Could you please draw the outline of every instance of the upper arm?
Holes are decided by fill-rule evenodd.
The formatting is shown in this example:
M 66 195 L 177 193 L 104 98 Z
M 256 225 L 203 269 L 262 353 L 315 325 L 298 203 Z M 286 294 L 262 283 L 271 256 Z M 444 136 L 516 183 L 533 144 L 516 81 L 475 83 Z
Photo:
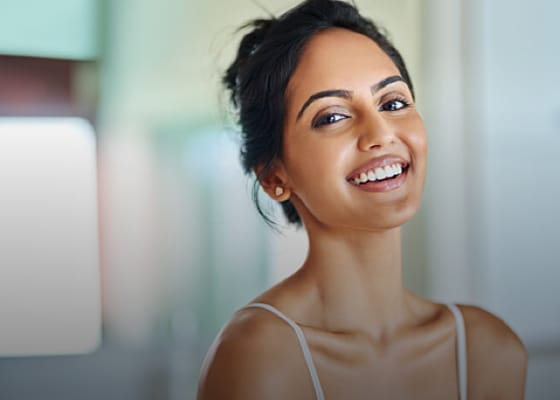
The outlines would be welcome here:
M 249 318 L 245 320 L 231 322 L 218 337 L 210 349 L 203 365 L 199 382 L 197 400 L 235 400 L 239 399 L 248 400 L 300 398 L 303 392 L 309 399 L 305 380 L 301 382 L 299 354 L 295 354 L 292 339 L 293 333 L 280 321 L 263 319 L 257 320 Z
M 271 382 L 266 381 L 267 375 L 262 373 L 265 368 L 253 355 L 245 353 L 241 350 L 247 346 L 241 343 L 226 342 L 218 342 L 208 355 L 201 372 L 199 383 L 197 400 L 227 399 L 249 399 L 275 398 L 271 392 Z
M 469 369 L 469 392 L 473 394 L 473 397 L 500 400 L 524 399 L 526 373 L 528 357 L 526 350 L 521 340 L 506 323 L 494 315 L 477 307 L 463 307 L 467 330 Z

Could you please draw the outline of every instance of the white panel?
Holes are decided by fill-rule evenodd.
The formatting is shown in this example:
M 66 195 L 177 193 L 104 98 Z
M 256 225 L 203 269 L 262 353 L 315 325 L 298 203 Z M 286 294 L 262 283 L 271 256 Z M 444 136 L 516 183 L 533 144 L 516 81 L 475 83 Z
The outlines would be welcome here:
M 0 355 L 9 356 L 78 353 L 93 350 L 99 342 L 100 312 L 95 139 L 91 126 L 82 119 L 30 119 L 0 118 Z
M 426 8 L 424 12 L 430 17 L 430 22 L 426 23 L 425 70 L 424 76 L 425 97 L 419 101 L 428 133 L 429 143 L 428 167 L 423 208 L 426 213 L 426 239 L 429 264 L 429 293 L 431 298 L 444 302 L 468 302 L 470 293 L 468 259 L 468 250 L 466 242 L 468 218 L 465 212 L 466 206 L 466 182 L 462 177 L 466 175 L 465 165 L 464 90 L 462 83 L 464 71 L 464 63 L 461 45 L 462 41 L 462 9 L 460 0 L 430 0 L 425 3 Z
M 487 214 L 488 262 L 489 296 L 496 312 L 505 317 L 531 347 L 560 342 L 560 297 L 557 292 L 560 282 L 560 236 L 557 231 L 560 224 L 560 165 L 557 160 L 560 147 L 560 98 L 558 94 L 560 63 L 557 40 L 560 34 L 557 17 L 560 13 L 560 3 L 542 0 L 514 3 L 504 0 L 484 2 L 484 98 L 485 115 L 484 128 L 488 153 L 487 168 L 484 174 Z

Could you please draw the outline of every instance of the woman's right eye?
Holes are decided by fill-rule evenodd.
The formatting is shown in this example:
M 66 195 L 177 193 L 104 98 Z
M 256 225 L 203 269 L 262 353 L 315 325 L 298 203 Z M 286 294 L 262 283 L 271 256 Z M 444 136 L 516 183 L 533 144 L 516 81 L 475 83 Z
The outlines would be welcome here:
M 337 113 L 330 113 L 325 115 L 321 116 L 313 121 L 312 126 L 314 128 L 318 128 L 325 125 L 330 125 L 338 122 L 345 119 L 350 118 L 346 115 Z

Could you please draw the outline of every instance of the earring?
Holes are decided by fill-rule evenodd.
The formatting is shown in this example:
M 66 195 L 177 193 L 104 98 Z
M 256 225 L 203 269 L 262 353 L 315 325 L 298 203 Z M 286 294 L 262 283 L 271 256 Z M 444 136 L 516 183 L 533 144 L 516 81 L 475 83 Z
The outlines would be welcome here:
M 284 190 L 281 186 L 277 186 L 275 189 L 275 195 L 278 197 L 284 194 Z

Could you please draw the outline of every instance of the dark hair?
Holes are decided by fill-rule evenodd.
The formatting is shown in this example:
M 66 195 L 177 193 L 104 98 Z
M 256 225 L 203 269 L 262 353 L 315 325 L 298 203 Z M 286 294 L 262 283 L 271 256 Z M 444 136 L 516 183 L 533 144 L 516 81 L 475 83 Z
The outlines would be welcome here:
M 253 28 L 241 40 L 236 58 L 224 74 L 222 82 L 230 93 L 230 99 L 238 115 L 238 122 L 241 128 L 241 162 L 246 173 L 250 173 L 258 165 L 263 167 L 253 186 L 253 199 L 259 213 L 270 224 L 275 224 L 261 208 L 258 197 L 259 193 L 259 178 L 265 177 L 273 168 L 275 160 L 282 156 L 283 131 L 285 114 L 285 90 L 291 77 L 297 66 L 304 47 L 313 35 L 328 28 L 343 28 L 369 37 L 390 57 L 413 94 L 413 86 L 404 62 L 400 54 L 388 39 L 372 21 L 362 16 L 355 6 L 339 0 L 307 0 L 276 18 L 253 20 L 240 29 Z M 301 226 L 301 219 L 290 200 L 280 203 L 289 222 Z

